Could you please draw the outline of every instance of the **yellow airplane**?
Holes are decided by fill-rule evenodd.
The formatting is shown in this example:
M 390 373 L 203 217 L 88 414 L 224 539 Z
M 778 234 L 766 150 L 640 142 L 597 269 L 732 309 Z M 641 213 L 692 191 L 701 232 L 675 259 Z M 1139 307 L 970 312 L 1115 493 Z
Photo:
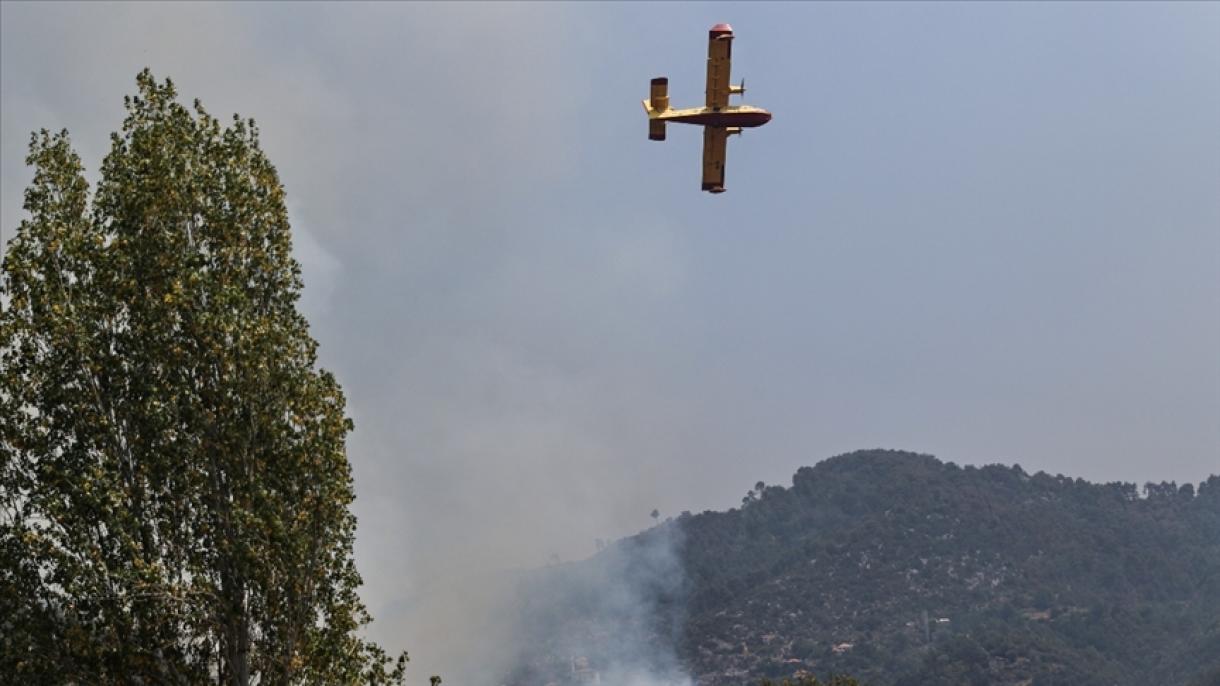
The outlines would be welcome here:
M 729 24 L 719 23 L 710 28 L 707 67 L 706 100 L 704 108 L 671 109 L 669 105 L 667 76 L 651 79 L 650 98 L 642 102 L 649 119 L 649 140 L 665 141 L 667 122 L 696 124 L 704 127 L 703 175 L 702 190 L 714 193 L 725 192 L 724 179 L 728 135 L 740 135 L 743 128 L 761 126 L 772 119 L 771 113 L 763 109 L 746 105 L 729 105 L 729 95 L 745 93 L 744 78 L 739 86 L 730 85 L 731 46 L 734 35 Z

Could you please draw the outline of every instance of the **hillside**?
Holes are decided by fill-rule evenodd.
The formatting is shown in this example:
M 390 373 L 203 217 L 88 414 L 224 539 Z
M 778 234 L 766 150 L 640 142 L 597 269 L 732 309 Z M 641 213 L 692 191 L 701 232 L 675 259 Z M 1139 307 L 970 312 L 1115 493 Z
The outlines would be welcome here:
M 540 570 L 522 589 L 523 651 L 508 684 L 573 683 L 623 670 L 663 682 L 685 673 L 701 686 L 734 686 L 805 671 L 820 675 L 848 672 L 874 684 L 1220 684 L 1220 476 L 1198 486 L 1101 484 L 998 465 L 962 468 L 925 455 L 890 451 L 864 451 L 836 457 L 797 471 L 790 487 L 764 485 L 749 492 L 738 509 L 679 517 L 614 545 L 587 561 Z

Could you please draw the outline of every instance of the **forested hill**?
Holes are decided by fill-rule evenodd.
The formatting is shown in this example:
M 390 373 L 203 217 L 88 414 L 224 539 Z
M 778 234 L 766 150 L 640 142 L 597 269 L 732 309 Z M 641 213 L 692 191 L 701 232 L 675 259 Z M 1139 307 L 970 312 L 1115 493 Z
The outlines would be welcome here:
M 627 655 L 672 674 L 683 670 L 704 686 L 734 685 L 807 671 L 819 676 L 847 672 L 873 684 L 1220 684 L 1220 476 L 1199 485 L 1096 483 L 997 465 L 962 468 L 925 455 L 891 451 L 863 451 L 836 457 L 797 471 L 791 487 L 762 485 L 748 492 L 740 508 L 679 517 L 615 545 L 589 560 L 542 571 L 525 613 L 530 626 L 541 627 L 519 664 L 518 681 L 541 677 L 564 683 L 589 672 L 570 669 L 572 657 L 585 657 L 589 670 L 610 669 Z M 623 635 L 637 636 L 627 648 L 617 643 Z M 658 648 L 673 643 L 672 657 Z

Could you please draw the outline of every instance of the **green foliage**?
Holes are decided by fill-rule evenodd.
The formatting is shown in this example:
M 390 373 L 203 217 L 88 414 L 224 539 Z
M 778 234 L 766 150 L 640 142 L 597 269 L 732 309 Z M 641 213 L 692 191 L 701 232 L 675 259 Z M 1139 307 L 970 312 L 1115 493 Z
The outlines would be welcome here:
M 0 285 L 0 629 L 0 671 L 22 683 L 379 684 L 401 682 L 406 655 L 393 659 L 357 633 L 370 620 L 356 593 L 360 580 L 352 559 L 354 494 L 344 441 L 352 427 L 335 377 L 316 368 L 316 345 L 295 305 L 303 285 L 291 249 L 283 187 L 261 149 L 255 124 L 236 118 L 225 128 L 196 102 L 193 111 L 179 105 L 171 82 L 158 83 L 146 69 L 137 77 L 138 95 L 126 98 L 127 119 L 112 139 L 93 197 L 66 132 L 34 134 L 28 159 L 35 176 L 24 197 L 28 216 L 7 248 Z

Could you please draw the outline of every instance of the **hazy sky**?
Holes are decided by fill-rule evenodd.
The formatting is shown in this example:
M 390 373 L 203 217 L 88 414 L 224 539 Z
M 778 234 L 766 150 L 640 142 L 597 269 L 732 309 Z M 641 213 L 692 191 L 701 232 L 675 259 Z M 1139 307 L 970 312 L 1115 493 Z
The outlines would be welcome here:
M 174 79 L 186 103 L 197 96 L 216 116 L 253 116 L 285 184 L 306 287 L 303 305 L 327 365 L 343 384 L 357 428 L 348 445 L 356 476 L 359 562 L 382 639 L 395 648 L 412 629 L 411 607 L 439 576 L 587 556 L 595 539 L 629 534 L 649 524 L 648 513 L 730 507 L 757 480 L 786 483 L 797 467 L 855 448 L 888 447 L 926 452 L 961 463 L 1001 462 L 1101 481 L 1200 480 L 1220 467 L 1220 4 L 725 4 L 23 4 L 0 4 L 0 225 L 7 240 L 20 222 L 29 131 L 66 127 L 93 174 L 142 66 Z M 737 32 L 732 75 L 747 79 L 747 102 L 773 110 L 774 121 L 729 142 L 726 194 L 700 193 L 699 129 L 672 125 L 666 143 L 649 142 L 641 101 L 651 77 L 668 74 L 675 106 L 702 102 L 707 27 L 728 20 Z

